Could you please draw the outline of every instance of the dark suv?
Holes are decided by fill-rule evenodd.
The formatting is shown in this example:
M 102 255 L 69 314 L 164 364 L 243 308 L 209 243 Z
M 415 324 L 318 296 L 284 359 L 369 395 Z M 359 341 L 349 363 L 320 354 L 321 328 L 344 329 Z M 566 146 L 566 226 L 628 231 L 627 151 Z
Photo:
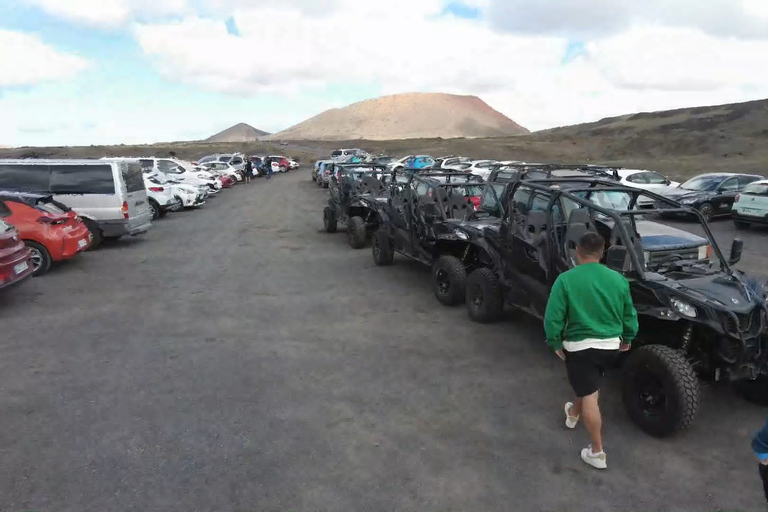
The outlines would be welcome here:
M 725 173 L 714 173 L 696 176 L 677 187 L 671 187 L 659 190 L 658 193 L 681 204 L 698 210 L 706 220 L 716 216 L 730 214 L 736 197 L 748 184 L 766 178 L 756 175 Z
M 391 265 L 395 252 L 432 267 L 433 289 L 438 300 L 445 305 L 457 305 L 464 301 L 464 285 L 467 273 L 478 267 L 478 260 L 485 257 L 483 232 L 488 226 L 499 222 L 499 220 L 477 212 L 473 203 L 479 200 L 486 186 L 477 177 L 461 172 L 428 172 L 396 174 L 390 189 L 387 203 L 382 212 L 382 226 L 373 236 L 373 258 L 376 265 Z
M 324 228 L 327 233 L 336 233 L 338 221 L 347 226 L 348 242 L 351 247 L 357 249 L 364 247 L 368 238 L 368 234 L 378 228 L 380 224 L 379 210 L 381 202 L 386 202 L 386 197 L 382 197 L 392 173 L 386 166 L 367 164 L 334 164 L 333 173 L 330 178 L 330 197 L 323 213 Z
M 496 230 L 486 230 L 489 265 L 475 270 L 466 281 L 466 302 L 470 318 L 476 321 L 492 321 L 500 316 L 505 303 L 543 318 L 551 287 L 558 275 L 574 266 L 576 242 L 588 231 L 599 232 L 606 241 L 605 264 L 628 278 L 640 322 L 640 334 L 623 362 L 623 400 L 633 421 L 651 435 L 666 436 L 690 426 L 699 405 L 699 376 L 712 381 L 735 381 L 750 400 L 763 401 L 767 396 L 768 311 L 764 288 L 754 279 L 729 267 L 740 260 L 743 243 L 735 239 L 728 260 L 723 256 L 703 216 L 696 210 L 681 206 L 648 191 L 622 186 L 611 181 L 581 179 L 577 180 L 535 180 L 510 183 L 502 219 Z M 688 214 L 699 220 L 706 239 L 644 218 L 654 211 L 638 209 L 638 197 L 650 197 L 663 214 Z

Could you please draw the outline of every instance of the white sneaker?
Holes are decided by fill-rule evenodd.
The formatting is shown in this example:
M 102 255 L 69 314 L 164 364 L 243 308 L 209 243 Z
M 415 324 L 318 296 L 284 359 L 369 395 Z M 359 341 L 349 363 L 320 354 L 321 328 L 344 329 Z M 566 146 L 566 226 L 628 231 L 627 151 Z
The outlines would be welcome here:
M 566 420 L 565 423 L 566 427 L 570 429 L 574 429 L 577 425 L 580 418 L 580 416 L 570 416 L 570 412 L 574 405 L 573 403 L 567 402 L 564 407 L 564 412 L 566 416 Z
M 592 452 L 591 446 L 588 448 L 586 448 L 581 451 L 581 457 L 584 462 L 590 465 L 595 468 L 600 469 L 607 469 L 607 459 L 606 455 L 604 451 L 596 454 Z

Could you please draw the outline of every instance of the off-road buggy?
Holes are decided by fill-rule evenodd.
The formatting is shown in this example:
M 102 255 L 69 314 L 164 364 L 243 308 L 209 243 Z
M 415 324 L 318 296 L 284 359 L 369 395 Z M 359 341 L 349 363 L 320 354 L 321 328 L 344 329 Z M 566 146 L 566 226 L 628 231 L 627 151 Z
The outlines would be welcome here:
M 355 249 L 364 247 L 368 238 L 368 234 L 379 228 L 380 222 L 379 208 L 381 204 L 386 201 L 384 194 L 392 173 L 386 166 L 370 164 L 335 164 L 331 180 L 329 199 L 323 213 L 324 228 L 326 232 L 333 233 L 337 231 L 337 224 L 340 222 L 346 225 L 349 245 Z
M 464 285 L 467 274 L 476 268 L 476 260 L 484 251 L 483 231 L 488 225 L 499 221 L 476 211 L 471 198 L 480 198 L 485 185 L 475 177 L 461 172 L 430 172 L 406 173 L 406 180 L 400 180 L 397 174 L 391 187 L 388 201 L 382 212 L 382 226 L 373 236 L 373 258 L 376 265 L 382 266 L 392 264 L 395 252 L 432 267 L 433 289 L 438 300 L 445 305 L 457 305 L 464 301 Z
M 640 333 L 630 353 L 622 359 L 623 400 L 633 422 L 654 436 L 666 436 L 690 426 L 699 406 L 699 376 L 709 381 L 737 381 L 748 398 L 761 401 L 768 397 L 766 381 L 768 353 L 766 293 L 757 280 L 729 267 L 740 260 L 743 244 L 738 238 L 733 241 L 730 257 L 726 260 L 701 214 L 650 192 L 624 186 L 609 181 L 580 179 L 510 182 L 505 211 L 498 230 L 485 232 L 490 264 L 469 274 L 466 287 L 466 303 L 470 317 L 476 321 L 491 321 L 501 316 L 504 302 L 541 318 L 555 277 L 575 265 L 575 245 L 587 231 L 598 231 L 607 241 L 604 263 L 627 277 L 640 321 Z M 651 197 L 664 213 L 686 213 L 700 220 L 706 239 L 646 219 L 651 212 L 636 208 L 640 196 Z

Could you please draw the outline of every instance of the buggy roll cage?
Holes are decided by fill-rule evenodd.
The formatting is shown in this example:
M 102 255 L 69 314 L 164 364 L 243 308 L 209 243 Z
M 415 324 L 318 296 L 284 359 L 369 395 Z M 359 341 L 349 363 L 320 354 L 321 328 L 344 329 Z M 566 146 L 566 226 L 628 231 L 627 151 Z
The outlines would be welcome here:
M 620 185 L 610 181 L 594 178 L 565 178 L 558 179 L 520 180 L 508 183 L 505 191 L 506 201 L 511 201 L 512 195 L 508 193 L 518 185 L 525 186 L 537 191 L 549 193 L 551 196 L 547 206 L 546 218 L 548 226 L 552 225 L 552 208 L 560 198 L 564 197 L 583 207 L 601 214 L 614 221 L 614 228 L 617 228 L 626 242 L 632 239 L 622 219 L 623 216 L 629 217 L 633 225 L 636 226 L 635 216 L 657 213 L 682 213 L 695 216 L 703 228 L 712 248 L 719 258 L 721 270 L 725 272 L 730 276 L 733 272 L 727 260 L 723 255 L 705 219 L 698 210 L 681 205 L 670 199 L 646 190 Z M 606 208 L 589 200 L 589 195 L 593 192 L 620 192 L 630 194 L 629 210 L 618 210 Z M 657 208 L 653 210 L 637 210 L 633 209 L 640 195 L 653 198 L 656 204 L 662 203 L 672 205 L 672 208 Z M 633 244 L 625 244 L 632 264 L 640 279 L 646 280 L 645 272 Z M 562 184 L 583 183 L 589 186 L 562 188 Z M 511 205 L 508 204 L 502 218 L 508 220 Z M 576 195 L 577 192 L 587 192 L 586 198 Z M 591 220 L 595 215 L 590 214 Z
M 480 187 L 484 190 L 490 186 L 481 180 L 480 181 L 470 180 L 463 182 L 449 182 L 451 181 L 442 182 L 423 175 L 427 173 L 419 173 L 414 175 L 414 181 L 419 181 L 428 184 L 436 190 L 434 198 L 436 203 L 444 201 L 442 195 L 445 194 L 445 190 L 450 189 L 452 194 L 454 189 L 470 185 Z M 437 209 L 440 213 L 440 218 L 444 221 L 448 219 L 445 209 L 438 207 Z M 448 173 L 454 175 L 468 176 L 466 172 Z M 419 196 L 414 203 L 415 206 L 422 200 Z M 433 173 L 436 175 L 442 175 L 445 173 Z M 431 195 L 431 193 L 426 195 Z

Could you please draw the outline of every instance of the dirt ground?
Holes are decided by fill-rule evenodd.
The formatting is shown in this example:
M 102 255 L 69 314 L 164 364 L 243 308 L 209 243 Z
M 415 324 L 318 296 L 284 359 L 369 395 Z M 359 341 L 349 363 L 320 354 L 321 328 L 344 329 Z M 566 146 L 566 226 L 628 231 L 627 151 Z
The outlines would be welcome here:
M 651 439 L 630 422 L 621 403 L 615 375 L 608 379 L 602 398 L 609 469 L 603 473 L 584 466 L 577 453 L 587 442 L 584 430 L 566 431 L 561 407 L 570 394 L 562 364 L 544 345 L 541 325 L 511 312 L 499 325 L 481 326 L 470 322 L 464 309 L 443 307 L 433 298 L 428 270 L 400 258 L 388 269 L 373 266 L 370 248 L 354 251 L 347 246 L 344 233 L 322 234 L 322 209 L 328 194 L 310 181 L 308 168 L 221 192 L 200 210 L 175 213 L 154 224 L 147 236 L 118 241 L 53 269 L 51 273 L 0 294 L 0 510 L 73 511 L 449 511 L 749 511 L 764 510 L 764 498 L 749 445 L 752 434 L 764 422 L 766 410 L 745 403 L 726 387 L 707 387 L 692 430 L 669 439 Z M 750 231 L 747 246 L 765 238 L 765 231 Z

